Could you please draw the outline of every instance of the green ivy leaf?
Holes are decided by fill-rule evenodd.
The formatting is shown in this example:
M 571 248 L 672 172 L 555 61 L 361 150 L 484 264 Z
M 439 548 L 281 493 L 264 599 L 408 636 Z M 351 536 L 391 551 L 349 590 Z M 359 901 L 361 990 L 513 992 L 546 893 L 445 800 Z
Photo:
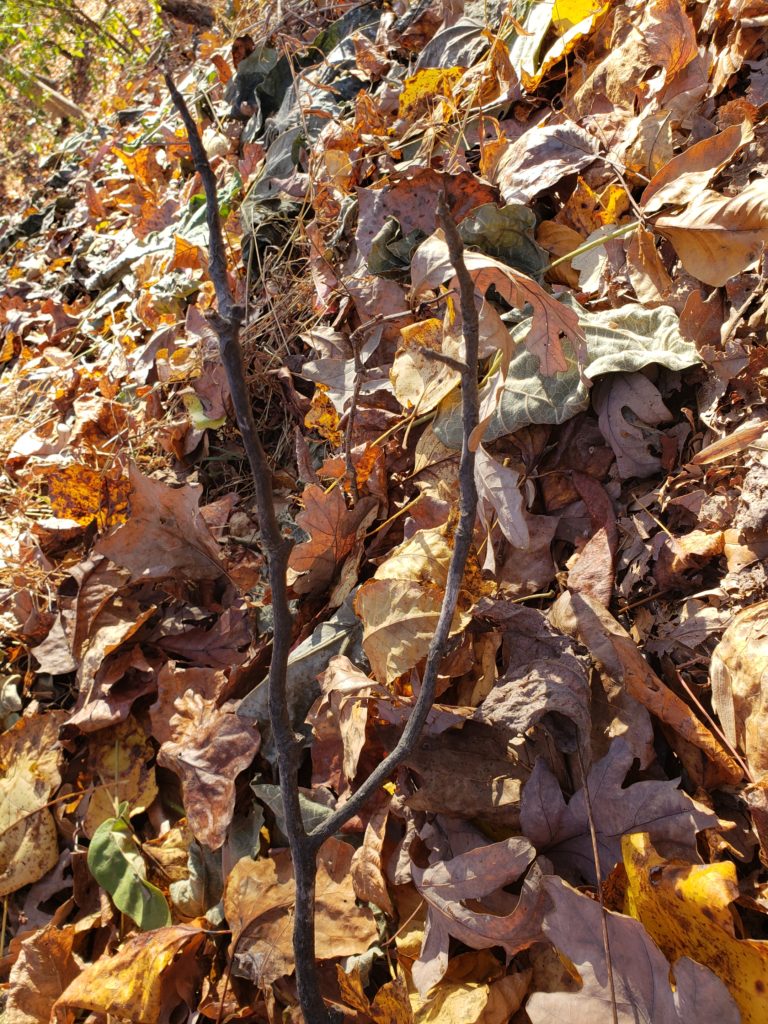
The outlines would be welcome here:
M 144 931 L 153 930 L 171 924 L 171 914 L 167 903 L 161 891 L 145 879 L 146 871 L 143 859 L 132 837 L 130 826 L 121 816 L 105 820 L 95 831 L 88 850 L 87 861 L 90 872 L 98 883 L 112 898 L 117 908 L 128 916 Z

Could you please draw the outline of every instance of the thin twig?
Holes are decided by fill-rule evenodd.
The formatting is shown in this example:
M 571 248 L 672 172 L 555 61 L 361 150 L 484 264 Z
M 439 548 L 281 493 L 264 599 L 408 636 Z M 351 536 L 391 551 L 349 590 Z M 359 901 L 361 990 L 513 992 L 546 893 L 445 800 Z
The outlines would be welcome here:
M 474 476 L 475 453 L 469 449 L 469 439 L 478 422 L 479 404 L 477 373 L 479 342 L 479 322 L 474 283 L 463 259 L 463 244 L 456 225 L 447 208 L 445 197 L 442 193 L 438 200 L 438 218 L 446 237 L 450 259 L 459 282 L 466 362 L 462 374 L 462 449 L 459 469 L 460 511 L 444 596 L 434 636 L 427 657 L 424 675 L 418 697 L 398 743 L 348 800 L 309 834 L 309 843 L 316 849 L 351 819 L 415 747 L 434 701 L 438 670 L 445 652 L 467 560 L 470 552 L 477 507 L 477 494 Z
M 332 1024 L 336 1016 L 327 1009 L 320 992 L 315 956 L 315 921 L 314 916 L 317 844 L 308 844 L 299 802 L 298 775 L 302 748 L 292 728 L 286 693 L 286 671 L 292 636 L 292 620 L 288 600 L 286 574 L 292 543 L 283 537 L 275 513 L 270 468 L 257 431 L 245 378 L 244 364 L 239 338 L 244 311 L 235 301 L 229 282 L 218 204 L 217 184 L 196 124 L 170 75 L 166 71 L 165 82 L 186 129 L 195 167 L 203 182 L 206 198 L 206 215 L 209 232 L 209 273 L 215 289 L 218 311 L 210 320 L 216 333 L 240 432 L 254 481 L 257 513 L 263 550 L 266 555 L 274 621 L 272 652 L 268 680 L 270 722 L 277 755 L 280 789 L 293 865 L 296 889 L 293 942 L 298 998 L 306 1020 L 316 1024 Z

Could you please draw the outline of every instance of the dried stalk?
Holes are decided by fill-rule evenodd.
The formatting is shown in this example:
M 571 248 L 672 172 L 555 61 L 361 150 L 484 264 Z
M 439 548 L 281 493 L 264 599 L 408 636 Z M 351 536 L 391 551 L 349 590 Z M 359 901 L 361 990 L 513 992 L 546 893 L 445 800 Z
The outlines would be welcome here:
M 279 780 L 296 886 L 293 940 L 298 996 L 306 1020 L 315 1024 L 331 1024 L 332 1020 L 321 997 L 315 958 L 314 912 L 316 868 L 315 847 L 307 841 L 299 803 L 298 774 L 302 748 L 291 724 L 286 695 L 286 671 L 292 636 L 292 620 L 288 601 L 286 573 L 292 543 L 284 538 L 275 515 L 271 473 L 256 427 L 246 382 L 239 336 L 244 312 L 235 301 L 228 280 L 226 258 L 219 213 L 216 181 L 195 122 L 170 75 L 165 73 L 166 85 L 185 126 L 196 169 L 203 182 L 206 198 L 206 214 L 209 233 L 209 273 L 215 289 L 218 311 L 210 320 L 216 333 L 240 432 L 255 486 L 257 513 L 263 550 L 266 555 L 274 618 L 272 654 L 268 679 L 270 721 L 277 754 Z
M 239 337 L 244 311 L 235 301 L 229 284 L 219 212 L 216 182 L 196 124 L 168 72 L 164 80 L 186 129 L 193 158 L 204 185 L 209 236 L 209 272 L 215 288 L 218 311 L 210 320 L 217 335 L 238 424 L 255 486 L 261 545 L 266 555 L 274 616 L 273 648 L 268 680 L 270 721 L 276 748 L 282 801 L 296 884 L 293 945 L 299 1003 L 307 1024 L 334 1024 L 340 1017 L 326 1006 L 321 995 L 315 958 L 315 909 L 316 855 L 320 845 L 351 819 L 415 746 L 434 700 L 438 669 L 444 655 L 472 540 L 477 506 L 473 453 L 468 440 L 478 421 L 479 404 L 477 378 L 479 327 L 474 285 L 463 259 L 463 244 L 441 194 L 437 214 L 446 236 L 450 257 L 459 280 L 467 361 L 461 365 L 463 405 L 463 443 L 459 470 L 460 512 L 444 597 L 435 634 L 428 653 L 421 691 L 398 744 L 348 801 L 310 834 L 306 833 L 299 804 L 298 773 L 303 748 L 291 725 L 286 688 L 286 669 L 292 634 L 292 621 L 287 597 L 286 569 L 292 544 L 283 537 L 276 519 L 269 466 L 257 431 L 248 394 Z

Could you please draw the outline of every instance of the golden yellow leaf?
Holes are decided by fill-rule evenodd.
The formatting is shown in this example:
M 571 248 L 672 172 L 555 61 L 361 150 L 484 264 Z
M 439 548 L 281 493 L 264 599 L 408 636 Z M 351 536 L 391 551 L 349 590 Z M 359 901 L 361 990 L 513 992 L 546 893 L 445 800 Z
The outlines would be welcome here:
M 205 971 L 205 960 L 198 954 L 206 934 L 193 926 L 170 926 L 136 935 L 129 939 L 114 956 L 104 955 L 84 969 L 66 989 L 56 1003 L 54 1010 L 59 1020 L 67 1020 L 67 1015 L 59 1012 L 68 1007 L 86 1009 L 137 1024 L 154 1024 L 168 1017 L 184 1000 L 184 994 L 193 992 L 196 978 Z
M 405 410 L 417 409 L 421 415 L 436 408 L 446 395 L 456 388 L 460 380 L 460 374 L 440 361 L 430 358 L 424 353 L 424 349 L 439 352 L 443 351 L 443 324 L 439 319 L 433 318 L 400 328 L 404 344 L 397 352 L 390 372 L 390 376 L 396 397 Z
M 403 119 L 414 120 L 436 106 L 439 102 L 452 99 L 456 86 L 466 69 L 459 67 L 450 68 L 433 68 L 421 70 L 406 79 L 399 100 L 399 117 Z
M 622 838 L 623 859 L 629 880 L 627 911 L 641 923 L 671 963 L 683 956 L 687 956 L 708 967 L 723 981 L 740 1009 L 743 1024 L 762 1024 L 765 1020 L 765 994 L 768 989 L 768 942 L 736 939 L 730 904 L 738 895 L 736 869 L 732 862 L 699 865 L 678 861 L 667 861 L 656 852 L 647 833 L 636 833 Z
M 339 416 L 333 403 L 328 395 L 328 387 L 317 382 L 309 410 L 305 416 L 304 424 L 309 430 L 314 430 L 331 443 L 335 447 L 340 447 L 344 437 L 339 427 Z

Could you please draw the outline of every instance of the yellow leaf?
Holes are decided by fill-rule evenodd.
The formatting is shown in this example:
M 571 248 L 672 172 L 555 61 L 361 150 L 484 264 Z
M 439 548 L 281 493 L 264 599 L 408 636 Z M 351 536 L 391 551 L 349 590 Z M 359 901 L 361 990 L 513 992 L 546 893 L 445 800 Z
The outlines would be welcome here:
M 309 410 L 305 416 L 304 424 L 309 430 L 314 430 L 331 443 L 335 447 L 340 447 L 344 438 L 339 428 L 339 416 L 332 401 L 328 396 L 328 387 L 317 382 Z
M 600 0 L 557 0 L 553 9 L 552 24 L 560 35 L 570 28 L 577 25 L 587 19 L 596 20 L 609 6 Z
M 399 100 L 399 117 L 412 121 L 436 106 L 440 101 L 453 99 L 455 87 L 463 75 L 466 69 L 459 67 L 446 68 L 448 69 L 434 68 L 421 70 L 406 79 Z
M 687 956 L 708 967 L 723 981 L 740 1009 L 743 1024 L 762 1024 L 765 1020 L 765 993 L 768 989 L 768 942 L 736 939 L 730 904 L 739 894 L 735 866 L 729 862 L 702 865 L 666 860 L 656 852 L 647 833 L 636 833 L 622 838 L 623 859 L 629 880 L 627 909 L 644 927 L 671 963 L 683 956 Z
M 57 1020 L 65 1020 L 70 1016 L 60 1011 L 67 1007 L 82 1008 L 138 1024 L 153 1024 L 168 1017 L 184 1001 L 183 994 L 192 991 L 198 978 L 205 969 L 205 962 L 198 952 L 206 934 L 191 926 L 170 926 L 135 935 L 113 956 L 104 955 L 84 969 L 66 989 L 55 1005 Z
M 460 374 L 440 361 L 428 358 L 423 349 L 439 352 L 443 351 L 443 324 L 439 319 L 433 318 L 401 328 L 404 345 L 396 352 L 390 375 L 396 397 L 405 410 L 417 409 L 420 414 L 431 412 L 460 382 Z

